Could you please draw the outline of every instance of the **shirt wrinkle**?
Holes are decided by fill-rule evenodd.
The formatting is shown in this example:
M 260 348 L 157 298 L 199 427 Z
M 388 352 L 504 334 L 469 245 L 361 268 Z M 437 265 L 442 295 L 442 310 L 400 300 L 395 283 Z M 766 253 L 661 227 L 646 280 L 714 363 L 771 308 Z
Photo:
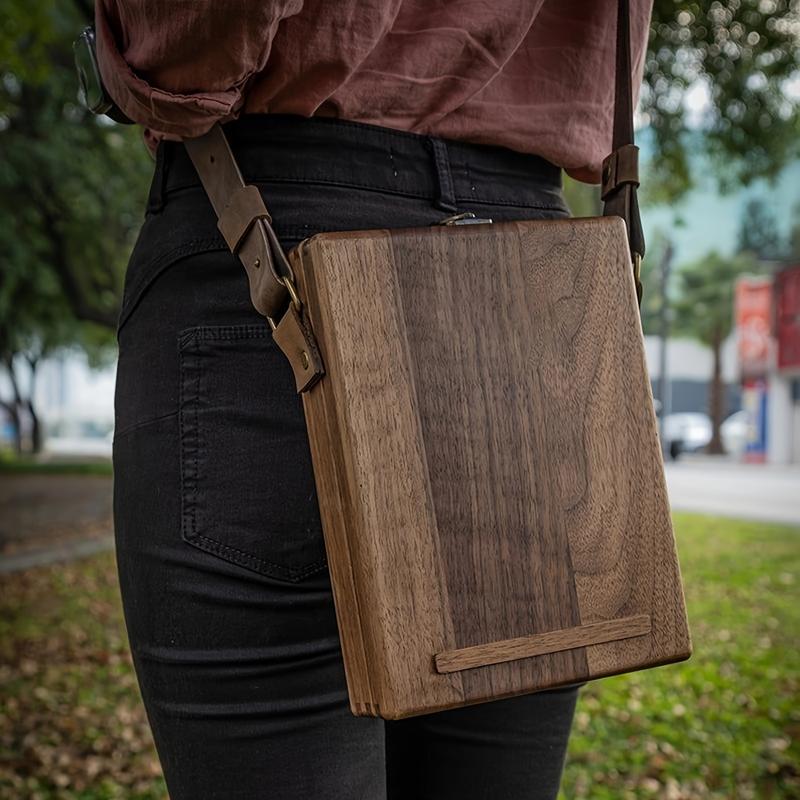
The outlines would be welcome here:
M 243 114 L 262 113 L 339 116 L 346 120 L 534 153 L 562 167 L 579 180 L 599 183 L 601 163 L 610 150 L 613 109 L 617 0 L 493 0 L 492 4 L 465 0 L 439 0 L 434 4 L 412 0 L 225 0 L 167 3 L 162 0 L 95 0 L 95 21 L 99 67 L 107 90 L 125 114 L 144 128 L 144 139 L 152 153 L 161 139 L 177 140 L 205 133 L 216 122 L 227 122 Z M 630 0 L 634 100 L 638 99 L 653 0 Z

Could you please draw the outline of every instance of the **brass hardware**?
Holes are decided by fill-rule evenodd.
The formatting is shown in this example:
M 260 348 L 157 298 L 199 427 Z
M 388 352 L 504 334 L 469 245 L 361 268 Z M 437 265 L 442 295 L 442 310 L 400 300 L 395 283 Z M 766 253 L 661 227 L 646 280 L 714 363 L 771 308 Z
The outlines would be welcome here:
M 292 301 L 298 311 L 301 309 L 301 303 L 294 284 L 293 280 L 290 276 L 286 276 L 281 279 L 288 291 Z
M 260 258 L 256 258 L 253 264 L 253 267 L 256 269 L 260 268 Z
M 309 365 L 309 359 L 307 351 L 303 350 L 301 353 L 301 362 L 304 369 L 308 369 Z
M 292 276 L 285 276 L 280 279 L 283 284 L 286 288 L 290 296 L 291 301 L 294 305 L 297 311 L 301 311 L 302 305 L 293 280 Z M 273 331 L 276 329 L 277 325 L 271 317 L 266 317 L 268 323 Z M 304 368 L 307 368 L 308 364 L 308 354 L 304 352 Z

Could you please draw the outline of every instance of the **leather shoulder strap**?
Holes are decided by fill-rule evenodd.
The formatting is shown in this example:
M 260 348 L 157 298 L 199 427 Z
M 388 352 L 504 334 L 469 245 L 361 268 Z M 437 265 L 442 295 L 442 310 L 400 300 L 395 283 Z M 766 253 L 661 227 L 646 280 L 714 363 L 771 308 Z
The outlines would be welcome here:
M 284 283 L 285 278 L 291 278 L 291 270 L 271 224 L 271 217 L 256 186 L 245 184 L 224 132 L 219 124 L 215 124 L 207 133 L 199 137 L 184 139 L 184 144 L 218 218 L 218 227 L 233 254 L 238 256 L 248 274 L 252 303 L 259 312 L 270 319 L 280 317 L 288 303 L 288 291 Z
M 184 140 L 184 144 L 218 218 L 218 227 L 233 254 L 238 256 L 248 275 L 251 301 L 256 309 L 266 317 L 273 331 L 273 338 L 292 366 L 298 393 L 309 390 L 324 374 L 324 365 L 312 330 L 294 286 L 291 267 L 271 224 L 271 217 L 265 205 L 260 191 L 256 186 L 245 184 L 224 132 L 219 124 L 215 124 L 204 136 Z
M 612 153 L 603 161 L 601 196 L 604 202 L 604 215 L 614 215 L 622 217 L 626 224 L 633 266 L 637 297 L 641 304 L 642 290 L 640 278 L 640 264 L 645 252 L 645 245 L 638 202 L 637 189 L 639 185 L 638 150 L 634 143 L 632 73 L 629 0 L 618 0 L 617 15 L 614 113 L 612 143 Z

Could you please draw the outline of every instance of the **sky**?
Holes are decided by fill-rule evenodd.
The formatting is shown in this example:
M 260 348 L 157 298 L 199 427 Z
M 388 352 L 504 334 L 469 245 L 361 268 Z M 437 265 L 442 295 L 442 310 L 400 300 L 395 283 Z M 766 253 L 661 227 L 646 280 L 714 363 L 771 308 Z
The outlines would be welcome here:
M 676 206 L 642 204 L 641 213 L 646 236 L 651 242 L 657 229 L 670 233 L 674 247 L 674 261 L 676 265 L 698 259 L 715 248 L 720 254 L 732 254 L 736 248 L 743 211 L 750 200 L 756 198 L 762 200 L 766 208 L 774 218 L 781 236 L 786 237 L 791 227 L 794 210 L 800 203 L 800 161 L 796 161 L 783 170 L 775 184 L 759 181 L 747 188 L 728 195 L 721 195 L 712 178 L 708 178 Z

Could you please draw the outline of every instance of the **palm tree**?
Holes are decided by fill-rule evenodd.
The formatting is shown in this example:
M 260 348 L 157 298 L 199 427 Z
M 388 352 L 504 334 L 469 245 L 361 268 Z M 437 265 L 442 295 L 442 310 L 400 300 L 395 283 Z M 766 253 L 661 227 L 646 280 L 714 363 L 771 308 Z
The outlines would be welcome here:
M 752 256 L 745 254 L 726 257 L 714 251 L 699 260 L 689 264 L 677 271 L 678 297 L 673 305 L 675 333 L 687 335 L 712 349 L 713 365 L 709 396 L 709 414 L 712 424 L 712 437 L 707 449 L 708 453 L 719 454 L 724 452 L 720 432 L 724 411 L 724 390 L 722 378 L 721 357 L 722 344 L 731 332 L 733 323 L 734 288 L 736 279 L 745 273 L 757 271 L 757 266 Z

